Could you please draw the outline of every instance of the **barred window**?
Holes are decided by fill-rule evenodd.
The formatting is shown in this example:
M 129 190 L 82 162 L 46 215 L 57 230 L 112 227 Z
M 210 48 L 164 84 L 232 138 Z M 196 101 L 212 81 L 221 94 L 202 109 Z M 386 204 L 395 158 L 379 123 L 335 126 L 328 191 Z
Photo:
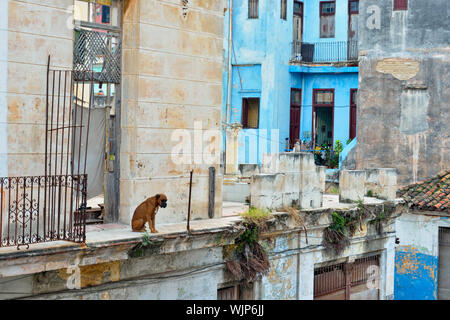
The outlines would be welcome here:
M 258 18 L 259 8 L 259 0 L 249 0 L 248 3 L 248 18 L 251 19 L 256 19 Z
M 359 0 L 353 0 L 349 2 L 349 12 L 352 13 L 359 13 Z
M 284 20 L 287 20 L 287 0 L 281 0 L 281 7 L 280 18 Z

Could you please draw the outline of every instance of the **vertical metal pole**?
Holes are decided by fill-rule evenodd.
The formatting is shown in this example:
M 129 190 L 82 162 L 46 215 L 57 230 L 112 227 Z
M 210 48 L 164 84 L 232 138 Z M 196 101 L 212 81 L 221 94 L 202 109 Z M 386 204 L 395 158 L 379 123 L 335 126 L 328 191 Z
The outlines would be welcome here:
M 351 288 L 351 276 L 352 264 L 348 263 L 344 265 L 345 273 L 345 300 L 350 300 Z
M 190 226 L 191 208 L 191 202 L 192 186 L 193 170 L 190 173 L 190 181 L 189 192 L 188 209 L 187 229 L 187 232 L 190 233 Z
M 216 171 L 215 167 L 210 167 L 209 170 L 209 203 L 208 214 L 210 219 L 214 218 L 215 200 L 215 181 Z
M 44 196 L 43 217 L 44 221 L 43 222 L 43 238 L 45 241 L 46 237 L 46 222 L 47 200 L 47 181 L 48 177 L 47 173 L 48 151 L 48 120 L 49 98 L 49 85 L 50 63 L 50 55 L 48 56 L 47 75 L 46 96 L 46 120 L 45 153 L 45 162 L 44 167 L 45 165 L 44 187 Z

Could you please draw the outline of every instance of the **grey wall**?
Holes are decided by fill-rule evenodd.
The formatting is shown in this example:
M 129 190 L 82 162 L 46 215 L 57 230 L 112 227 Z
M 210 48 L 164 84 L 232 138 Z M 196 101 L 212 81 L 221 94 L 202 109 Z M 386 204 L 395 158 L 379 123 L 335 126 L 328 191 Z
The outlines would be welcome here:
M 359 45 L 360 49 L 360 77 L 358 103 L 358 143 L 356 153 L 357 168 L 393 167 L 398 169 L 399 177 L 399 184 L 403 185 L 417 182 L 449 169 L 450 157 L 449 147 L 450 143 L 449 128 L 450 118 L 448 104 L 450 100 L 449 79 L 449 51 L 450 33 L 448 18 L 450 11 L 450 3 L 446 0 L 435 0 L 431 1 L 409 0 L 408 11 L 392 11 L 393 0 L 361 0 L 360 5 Z

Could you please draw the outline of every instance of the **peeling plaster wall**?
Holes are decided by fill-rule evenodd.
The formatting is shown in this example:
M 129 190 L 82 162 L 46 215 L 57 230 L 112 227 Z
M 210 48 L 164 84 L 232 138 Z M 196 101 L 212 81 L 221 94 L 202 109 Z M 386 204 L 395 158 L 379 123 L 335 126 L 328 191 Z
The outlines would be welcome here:
M 229 258 L 235 238 L 239 236 L 242 227 L 234 226 L 229 228 L 193 236 L 180 235 L 173 237 L 161 237 L 152 239 L 150 246 L 144 249 L 142 257 L 134 257 L 130 253 L 136 243 L 119 241 L 113 244 L 105 244 L 84 248 L 70 246 L 65 251 L 63 247 L 47 252 L 46 256 L 24 252 L 11 252 L 8 257 L 1 257 L 0 272 L 0 299 L 16 298 L 39 299 L 102 299 L 106 300 L 123 299 L 184 299 L 217 300 L 217 289 L 237 284 L 226 270 L 225 263 Z M 363 228 L 355 233 L 350 245 L 338 257 L 322 246 L 323 229 L 330 224 L 332 210 L 316 210 L 309 212 L 305 218 L 308 234 L 308 242 L 302 228 L 296 228 L 293 220 L 288 214 L 282 213 L 278 214 L 269 222 L 268 230 L 261 235 L 261 243 L 268 250 L 271 268 L 270 272 L 260 280 L 254 283 L 254 299 L 312 300 L 314 296 L 314 269 L 326 263 L 331 264 L 357 258 L 369 254 L 381 254 L 379 287 L 380 299 L 391 299 L 394 293 L 394 252 L 395 232 L 393 220 L 384 224 L 384 233 L 379 235 L 372 224 L 363 224 Z M 381 210 L 383 205 L 378 203 L 376 210 Z M 403 209 L 399 206 L 394 208 L 398 213 Z
M 8 163 L 7 175 L 12 176 L 31 176 L 44 174 L 45 132 L 45 103 L 47 68 L 48 55 L 51 55 L 51 64 L 54 69 L 72 70 L 73 30 L 67 26 L 72 16 L 71 8 L 73 0 L 51 1 L 42 1 L 28 0 L 24 1 L 8 0 L 2 0 L 1 15 L 7 15 L 7 19 L 2 18 L 0 23 L 7 24 L 7 39 L 2 36 L 2 50 L 4 50 L 3 41 L 7 41 L 7 85 L 2 78 L 0 92 L 6 87 L 7 115 L 6 113 L 7 135 L 0 134 L 0 139 L 8 139 L 7 159 L 0 160 Z M 0 129 L 5 118 L 4 112 L 0 111 Z M 0 75 L 4 74 L 1 68 Z M 4 140 L 0 144 L 4 145 Z
M 221 217 L 221 190 L 222 180 L 218 161 L 211 165 L 205 163 L 202 158 L 206 155 L 207 142 L 203 143 L 202 150 L 194 142 L 195 135 L 204 133 L 208 130 L 217 130 L 220 139 L 221 118 L 223 20 L 225 1 L 210 0 L 202 1 L 189 1 L 186 8 L 181 1 L 137 0 L 126 2 L 123 25 L 123 67 L 120 169 L 120 207 L 119 218 L 120 222 L 129 224 L 135 208 L 147 198 L 159 193 L 165 193 L 168 198 L 168 207 L 160 212 L 157 218 L 157 223 L 168 223 L 181 222 L 187 220 L 187 211 L 189 188 L 189 171 L 194 170 L 192 197 L 192 219 L 208 218 L 209 176 L 209 166 L 216 167 L 215 217 Z M 180 143 L 179 136 L 172 137 L 175 130 L 181 130 L 190 135 L 191 149 L 186 152 L 192 157 L 190 163 L 175 164 L 172 160 L 172 153 Z M 202 126 L 196 126 L 197 120 Z M 196 162 L 199 156 L 201 163 Z
M 438 285 L 439 239 L 438 233 L 439 227 L 450 227 L 450 219 L 447 217 L 431 216 L 427 216 L 420 214 L 404 214 L 396 220 L 396 230 L 400 243 L 395 249 L 395 300 L 436 300 L 438 292 Z
M 447 15 L 450 3 L 445 0 L 426 2 L 418 0 L 409 0 L 407 11 L 393 11 L 391 0 L 361 0 L 360 5 L 359 44 L 360 50 L 360 70 L 358 106 L 358 125 L 357 129 L 358 143 L 356 150 L 356 169 L 383 167 L 392 167 L 398 169 L 400 185 L 415 183 L 449 169 L 450 157 L 450 134 L 448 128 L 450 121 L 450 109 L 448 108 L 450 79 L 450 34 Z M 379 8 L 379 19 L 373 12 L 372 7 Z
M 7 92 L 8 68 L 7 64 L 8 58 L 8 1 L 1 1 L 0 4 L 0 177 L 8 176 L 8 162 L 7 153 L 8 149 L 7 144 Z

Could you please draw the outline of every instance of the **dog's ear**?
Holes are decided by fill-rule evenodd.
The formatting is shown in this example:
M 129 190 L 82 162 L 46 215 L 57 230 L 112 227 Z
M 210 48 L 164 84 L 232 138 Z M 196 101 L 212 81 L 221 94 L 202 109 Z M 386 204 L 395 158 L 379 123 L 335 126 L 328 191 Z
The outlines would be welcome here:
M 157 194 L 156 197 L 156 199 L 159 199 L 160 198 L 160 194 Z

